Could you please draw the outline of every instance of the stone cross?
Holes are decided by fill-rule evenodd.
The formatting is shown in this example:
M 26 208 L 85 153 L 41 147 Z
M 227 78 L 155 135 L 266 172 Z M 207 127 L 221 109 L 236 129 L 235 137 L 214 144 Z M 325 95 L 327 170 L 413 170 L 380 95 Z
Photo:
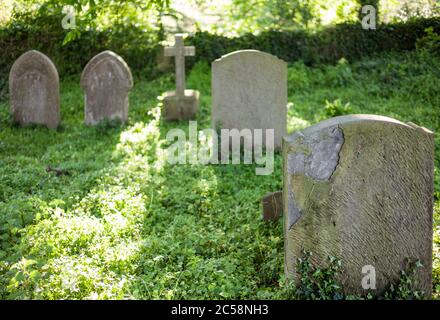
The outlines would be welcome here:
M 185 56 L 195 56 L 195 46 L 184 46 L 183 34 L 175 34 L 175 45 L 172 47 L 165 47 L 164 56 L 174 56 L 175 58 L 176 85 L 176 96 L 185 96 Z

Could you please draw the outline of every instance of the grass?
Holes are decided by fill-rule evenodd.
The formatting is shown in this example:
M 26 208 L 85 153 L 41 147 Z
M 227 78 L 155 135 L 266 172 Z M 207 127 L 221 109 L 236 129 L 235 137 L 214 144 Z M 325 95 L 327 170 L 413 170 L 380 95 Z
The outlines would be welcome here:
M 166 123 L 161 118 L 157 97 L 173 86 L 173 79 L 168 75 L 151 82 L 138 79 L 130 95 L 129 121 L 124 127 L 108 122 L 92 128 L 83 125 L 83 95 L 77 78 L 64 79 L 61 85 L 62 126 L 57 132 L 38 127 L 20 128 L 10 125 L 7 102 L 0 103 L 0 298 L 90 299 L 136 299 L 285 298 L 290 296 L 284 280 L 282 222 L 266 223 L 261 220 L 260 200 L 264 193 L 281 189 L 281 155 L 276 155 L 274 174 L 267 176 L 255 176 L 255 165 L 239 165 L 231 166 L 167 165 L 162 150 L 167 146 L 166 133 L 173 128 L 188 129 L 188 123 Z M 438 132 L 440 128 L 440 59 L 414 53 L 380 56 L 354 63 L 341 60 L 337 66 L 308 67 L 299 62 L 289 66 L 289 99 L 288 126 L 290 131 L 297 130 L 338 113 L 367 113 L 387 115 L 403 121 L 411 121 Z M 207 64 L 197 64 L 188 77 L 188 87 L 201 90 L 201 107 L 197 118 L 199 130 L 210 126 L 210 70 Z M 440 292 L 440 226 L 439 176 L 440 158 L 436 156 L 436 218 L 435 227 L 434 290 L 437 296 Z M 59 175 L 45 170 L 49 166 L 63 170 L 67 174 Z M 436 132 L 436 147 L 440 142 Z

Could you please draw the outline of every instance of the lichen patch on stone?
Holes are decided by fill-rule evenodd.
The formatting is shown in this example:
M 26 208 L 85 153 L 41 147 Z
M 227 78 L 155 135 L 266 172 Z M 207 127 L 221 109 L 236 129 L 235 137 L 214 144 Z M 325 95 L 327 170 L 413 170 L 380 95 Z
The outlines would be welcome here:
M 339 162 L 339 154 L 344 142 L 343 130 L 338 126 L 329 127 L 324 133 L 322 131 L 314 132 L 307 136 L 301 134 L 301 139 L 298 139 L 298 152 L 288 154 L 288 170 L 289 174 L 299 175 L 303 174 L 314 180 L 321 181 L 328 181 L 331 177 L 336 169 Z

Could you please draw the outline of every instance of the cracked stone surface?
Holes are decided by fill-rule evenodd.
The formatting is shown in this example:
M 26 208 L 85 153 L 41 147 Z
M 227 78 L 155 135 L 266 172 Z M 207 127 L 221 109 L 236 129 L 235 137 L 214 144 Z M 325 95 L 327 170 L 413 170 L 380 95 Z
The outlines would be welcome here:
M 289 175 L 304 175 L 315 181 L 325 181 L 329 180 L 336 168 L 339 162 L 339 153 L 344 142 L 343 130 L 338 125 L 334 125 L 324 129 L 306 134 L 299 132 L 290 137 L 290 148 L 287 154 L 287 171 Z M 291 194 L 287 219 L 289 229 L 300 217 L 300 210 L 296 205 Z
M 335 170 L 339 160 L 339 153 L 344 141 L 343 133 L 342 129 L 337 126 L 332 126 L 324 130 L 312 133 L 306 136 L 300 132 L 296 134 L 297 147 L 299 152 L 290 152 L 288 155 L 288 172 L 291 174 L 304 174 L 315 180 L 328 180 Z
M 287 276 L 296 279 L 296 259 L 300 257 L 303 249 L 313 252 L 312 262 L 322 267 L 328 264 L 328 255 L 341 259 L 343 271 L 339 278 L 346 294 L 366 294 L 361 285 L 363 265 L 375 266 L 377 294 L 381 294 L 392 283 L 398 280 L 400 270 L 404 269 L 406 259 L 419 259 L 424 267 L 418 270 L 416 289 L 424 291 L 427 297 L 431 292 L 432 250 L 432 228 L 434 157 L 433 133 L 412 123 L 406 124 L 390 118 L 370 115 L 352 115 L 329 119 L 285 138 L 283 142 L 284 171 L 283 176 L 283 194 L 285 237 L 285 268 Z

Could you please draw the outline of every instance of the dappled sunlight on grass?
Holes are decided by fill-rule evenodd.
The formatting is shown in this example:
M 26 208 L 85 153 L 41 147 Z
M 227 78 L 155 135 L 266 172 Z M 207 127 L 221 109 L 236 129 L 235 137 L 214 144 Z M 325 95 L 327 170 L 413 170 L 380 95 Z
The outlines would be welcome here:
M 283 298 L 287 297 L 283 266 L 283 240 L 282 221 L 267 223 L 261 220 L 261 198 L 268 192 L 280 190 L 282 186 L 282 155 L 276 153 L 274 173 L 268 176 L 255 176 L 256 165 L 169 165 L 166 148 L 173 142 L 165 141 L 168 130 L 178 127 L 188 134 L 188 122 L 165 122 L 161 117 L 158 96 L 172 85 L 169 76 L 150 82 L 139 80 L 130 96 L 130 112 L 128 125 L 83 126 L 80 99 L 82 94 L 77 83 L 67 83 L 63 86 L 69 92 L 63 93 L 64 129 L 54 132 L 41 128 L 17 128 L 8 126 L 6 105 L 0 108 L 1 191 L 0 196 L 0 298 L 99 299 L 134 298 L 140 299 Z M 438 87 L 438 78 L 430 84 L 417 76 L 421 73 L 434 74 L 431 69 L 424 70 L 411 54 L 407 56 L 377 58 L 373 64 L 340 62 L 337 66 L 308 67 L 299 62 L 289 67 L 289 89 L 288 132 L 300 130 L 333 114 L 348 112 L 344 107 L 349 102 L 353 113 L 373 113 L 394 116 L 400 120 L 416 122 L 436 131 L 440 128 L 436 98 L 429 95 Z M 201 64 L 195 67 L 187 79 L 191 87 L 201 91 L 202 102 L 198 117 L 198 131 L 210 127 L 209 65 Z M 383 65 L 399 62 L 407 66 L 399 66 L 410 79 L 384 85 L 378 89 L 373 86 L 388 74 Z M 439 200 L 436 204 L 434 278 L 435 285 L 439 286 Z M 426 88 L 419 101 L 408 99 L 407 89 L 418 86 L 410 81 L 422 81 Z M 47 164 L 67 171 L 68 175 L 56 176 L 45 171 Z M 206 147 L 209 140 L 201 140 L 198 147 Z M 191 142 L 186 142 L 186 151 L 191 148 Z
M 128 129 L 121 133 L 120 139 L 120 143 L 117 145 L 113 154 L 116 157 L 124 156 L 123 164 L 119 170 L 123 169 L 141 174 L 145 174 L 152 168 L 156 171 L 160 171 L 163 166 L 164 160 L 164 153 L 160 146 L 160 131 L 159 126 L 161 113 L 160 108 L 157 107 L 150 110 L 148 114 L 154 118 L 147 123 L 139 122 L 136 123 Z M 138 172 L 140 170 L 144 172 Z M 136 171 L 136 166 L 138 167 Z
M 0 265 L 2 273 L 3 290 L 10 292 L 9 297 L 48 298 L 52 299 L 67 298 L 126 298 L 127 286 L 135 271 L 135 264 L 143 241 L 140 231 L 146 212 L 147 197 L 140 191 L 144 184 L 148 184 L 151 170 L 160 169 L 157 153 L 158 129 L 160 110 L 152 110 L 153 120 L 147 123 L 138 122 L 122 131 L 111 127 L 86 128 L 88 132 L 97 132 L 105 136 L 119 134 L 119 142 L 113 147 L 107 143 L 107 153 L 91 155 L 107 168 L 101 167 L 99 176 L 95 176 L 95 184 L 82 198 L 75 196 L 76 202 L 67 206 L 64 200 L 53 201 L 49 204 L 37 197 L 33 200 L 38 206 L 30 204 L 29 211 L 35 212 L 32 217 L 15 229 L 23 235 L 15 247 L 17 253 L 7 258 L 10 263 Z M 62 151 L 58 146 L 41 158 L 50 161 L 60 156 L 57 152 Z M 72 167 L 67 167 L 73 176 L 61 177 L 69 181 L 77 179 L 77 171 Z M 2 225 L 12 232 L 14 229 L 12 225 Z M 52 133 L 43 128 L 39 134 Z M 0 208 L 5 209 L 6 204 L 0 203 Z M 22 133 L 29 129 L 19 129 Z M 20 203 L 21 211 L 25 207 Z

